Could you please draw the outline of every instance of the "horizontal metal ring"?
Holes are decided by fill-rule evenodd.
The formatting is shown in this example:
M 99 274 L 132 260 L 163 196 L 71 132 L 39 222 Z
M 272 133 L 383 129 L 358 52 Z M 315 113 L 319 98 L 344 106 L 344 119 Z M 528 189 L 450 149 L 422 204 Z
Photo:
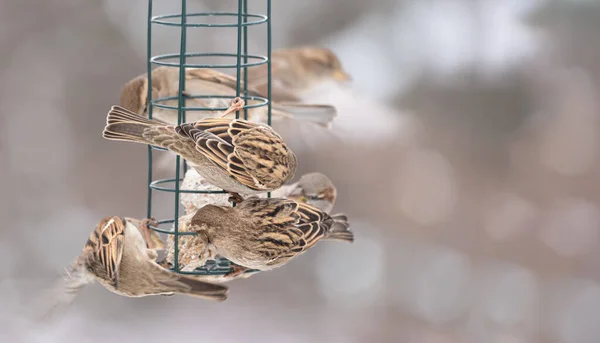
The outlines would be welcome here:
M 186 22 L 185 27 L 231 27 L 259 25 L 268 21 L 268 17 L 266 15 L 250 14 L 241 14 L 241 18 L 245 18 L 239 26 L 238 23 L 238 17 L 240 14 L 236 13 L 210 12 L 204 13 L 192 13 L 186 14 L 186 20 L 191 17 L 231 17 L 235 18 L 235 23 L 190 23 Z M 168 14 L 166 15 L 154 16 L 151 20 L 152 23 L 161 25 L 178 27 L 182 26 L 181 22 L 182 14 Z M 170 21 L 167 19 L 179 19 L 179 21 Z
M 175 232 L 170 230 L 164 229 L 159 228 L 152 225 L 148 225 L 148 227 L 154 231 L 165 234 L 171 235 L 175 235 Z M 158 221 L 159 225 L 166 224 L 173 224 L 175 220 L 171 219 L 166 219 L 168 220 L 162 220 Z M 179 237 L 180 236 L 190 236 L 198 234 L 195 232 L 178 232 Z
M 176 180 L 182 183 L 182 179 L 168 178 L 170 179 L 162 179 L 156 180 L 150 183 L 149 187 L 154 190 L 168 192 L 176 192 L 175 185 Z M 221 190 L 215 191 L 217 190 L 191 190 L 179 189 L 179 193 L 194 194 L 223 194 L 228 193 Z M 166 184 L 170 183 L 174 184 L 170 187 L 163 187 L 158 185 Z
M 185 58 L 202 57 L 229 57 L 236 58 L 236 62 L 229 64 L 207 64 L 185 63 L 182 67 L 191 68 L 238 68 L 237 59 L 238 55 L 235 53 L 185 53 Z M 155 64 L 164 66 L 181 67 L 179 62 L 180 54 L 166 54 L 154 56 L 150 58 L 150 62 Z M 241 62 L 239 66 L 241 68 L 251 67 L 265 64 L 269 61 L 266 56 L 246 54 L 241 54 L 242 60 L 255 60 L 258 62 Z M 168 60 L 170 59 L 177 59 L 177 62 L 164 62 L 164 60 Z
M 249 100 L 253 100 L 260 101 L 259 103 L 250 105 L 245 105 L 243 109 L 250 109 L 262 107 L 267 106 L 269 102 L 267 98 L 262 97 L 258 96 L 248 96 L 240 95 L 239 97 L 243 99 L 246 103 Z M 178 100 L 178 96 L 173 96 L 169 97 L 163 97 L 152 101 L 152 106 L 158 108 L 174 110 L 178 110 L 180 108 L 177 106 L 173 106 L 161 104 L 159 103 L 162 102 L 174 100 Z M 233 100 L 237 96 L 216 95 L 194 95 L 192 96 L 186 96 L 185 99 L 212 99 L 216 98 L 223 99 L 229 99 Z M 228 109 L 228 107 L 182 107 L 182 110 L 189 111 L 224 111 Z

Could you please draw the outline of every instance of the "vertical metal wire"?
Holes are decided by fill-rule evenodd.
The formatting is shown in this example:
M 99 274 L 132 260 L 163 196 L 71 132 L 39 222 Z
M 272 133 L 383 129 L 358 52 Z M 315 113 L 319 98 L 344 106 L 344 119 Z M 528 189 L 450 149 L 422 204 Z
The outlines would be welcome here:
M 244 96 L 247 100 L 248 91 L 247 93 L 248 81 L 248 75 L 247 71 L 248 69 L 247 65 L 248 61 L 248 27 L 246 24 L 243 28 L 243 39 L 244 61 Z M 243 0 L 244 23 L 247 23 L 248 19 L 248 0 Z M 247 120 L 248 118 L 248 109 L 244 107 L 244 119 Z
M 271 86 L 272 76 L 272 72 L 271 53 L 272 47 L 271 38 L 272 40 L 271 31 L 271 0 L 267 0 L 267 57 L 268 79 L 267 91 L 268 107 L 268 125 L 271 126 L 272 116 L 272 90 Z M 267 198 L 271 198 L 271 192 L 267 192 Z
M 153 108 L 152 103 L 152 81 L 151 76 L 152 64 L 151 60 L 152 56 L 152 51 L 151 47 L 152 39 L 152 22 L 151 22 L 153 10 L 153 4 L 152 0 L 148 0 L 148 9 L 147 32 L 147 77 L 148 83 L 147 106 L 149 119 L 152 119 L 152 112 Z M 153 172 L 152 168 L 153 160 L 152 148 L 149 144 L 147 148 L 148 162 L 148 173 L 147 212 L 147 218 L 152 217 L 152 189 L 150 185 L 153 180 Z
M 186 47 L 187 15 L 186 6 L 187 0 L 181 0 L 181 25 L 180 30 L 179 75 L 178 104 L 178 125 L 182 123 L 185 115 L 183 110 L 184 102 L 183 92 L 185 88 L 185 74 L 186 52 Z M 174 267 L 175 271 L 179 271 L 178 261 L 179 243 L 179 229 L 178 225 L 180 197 L 180 184 L 179 180 L 180 176 L 180 156 L 177 154 L 176 159 L 175 186 L 175 198 L 174 221 Z
M 267 0 L 267 55 L 268 61 L 267 59 L 268 75 L 268 89 L 267 93 L 268 103 L 268 125 L 271 126 L 272 114 L 272 87 L 271 83 L 272 79 L 272 65 L 271 60 L 272 46 L 271 23 L 272 25 L 271 18 L 271 0 Z
M 238 0 L 238 12 L 237 35 L 237 51 L 236 74 L 236 96 L 240 96 L 241 91 L 240 87 L 241 73 L 241 62 L 242 46 L 241 48 L 242 40 L 242 28 L 243 6 L 243 0 Z M 236 111 L 236 119 L 239 119 L 239 111 Z
M 210 24 L 203 25 L 187 24 L 187 0 L 181 0 L 181 23 L 167 23 L 162 19 L 169 16 L 153 16 L 153 0 L 148 0 L 147 56 L 148 100 L 148 117 L 153 118 L 153 103 L 158 99 L 152 99 L 152 64 L 160 64 L 156 60 L 176 57 L 166 55 L 152 56 L 152 25 L 155 23 L 168 26 L 180 26 L 179 78 L 178 97 L 178 125 L 186 121 L 186 97 L 182 94 L 185 90 L 185 77 L 187 53 L 186 49 L 187 37 L 187 27 L 212 27 Z M 154 228 L 156 231 L 173 235 L 174 241 L 174 270 L 180 273 L 178 256 L 179 250 L 179 237 L 190 233 L 179 232 L 179 215 L 181 186 L 180 181 L 181 168 L 185 173 L 187 166 L 180 156 L 176 156 L 175 179 L 152 180 L 153 148 L 148 146 L 148 196 L 147 211 L 148 217 L 152 217 L 152 195 L 155 190 L 174 192 L 175 196 L 174 220 L 159 221 L 163 224 L 173 222 L 174 231 L 166 231 L 159 228 Z M 243 97 L 248 102 L 247 73 L 250 58 L 248 54 L 248 26 L 258 24 L 249 20 L 250 17 L 255 18 L 260 16 L 248 14 L 248 0 L 238 0 L 237 24 L 229 23 L 222 27 L 237 27 L 237 54 L 223 54 L 236 57 L 237 61 L 236 65 L 226 64 L 227 68 L 235 67 L 237 72 L 236 87 L 236 96 Z M 268 105 L 268 124 L 271 125 L 271 30 L 270 16 L 271 12 L 271 2 L 267 0 L 267 15 L 262 17 L 267 25 L 268 35 L 268 56 L 264 61 L 268 66 L 268 95 L 264 105 Z M 227 266 L 220 266 L 216 270 L 211 267 L 203 268 L 194 272 L 200 275 L 221 275 L 226 272 L 222 268 L 227 268 L 231 272 L 231 267 L 227 261 Z M 158 182 L 174 182 L 174 188 L 164 189 L 157 187 Z M 207 68 L 218 68 L 218 65 L 202 65 Z M 247 119 L 248 113 L 248 108 L 244 108 L 244 118 Z M 209 56 L 212 54 L 192 54 L 190 56 Z M 236 111 L 236 118 L 240 119 L 240 111 Z M 231 16 L 230 12 L 222 15 Z M 244 75 L 242 80 L 242 65 Z M 206 13 L 206 15 L 213 15 L 213 13 Z M 198 191 L 198 193 L 211 193 Z

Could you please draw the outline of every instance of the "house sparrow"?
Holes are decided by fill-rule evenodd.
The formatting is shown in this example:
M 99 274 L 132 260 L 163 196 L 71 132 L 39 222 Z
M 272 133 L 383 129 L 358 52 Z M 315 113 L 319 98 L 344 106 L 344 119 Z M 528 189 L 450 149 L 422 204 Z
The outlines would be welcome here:
M 185 72 L 186 80 L 183 94 L 185 98 L 184 106 L 191 107 L 212 108 L 229 107 L 230 97 L 236 97 L 236 78 L 212 69 L 198 68 L 186 68 Z M 273 124 L 277 130 L 277 124 L 281 122 L 291 122 L 293 126 L 303 123 L 310 123 L 329 128 L 337 113 L 336 107 L 329 105 L 291 103 L 281 104 L 273 103 L 272 114 Z M 121 91 L 120 106 L 141 115 L 148 116 L 147 109 L 148 81 L 146 73 L 136 77 L 125 84 Z M 165 97 L 177 97 L 179 88 L 179 67 L 160 66 L 151 72 L 152 94 L 153 101 Z M 177 125 L 178 117 L 178 110 L 166 109 L 155 106 L 153 110 L 153 118 L 159 119 L 173 125 Z M 268 124 L 268 110 L 267 106 L 246 109 L 248 113 L 248 120 L 264 124 Z M 218 115 L 219 111 L 187 111 L 185 121 L 193 122 Z M 179 101 L 176 99 L 161 101 L 160 104 L 177 107 Z M 267 96 L 250 87 L 246 90 L 249 96 Z M 249 100 L 248 105 L 258 104 L 259 100 Z M 244 84 L 241 80 L 240 86 L 242 93 Z M 194 96 L 207 96 L 206 98 L 194 98 Z M 240 113 L 240 119 L 244 114 Z
M 286 185 L 272 193 L 272 197 L 278 197 L 290 199 L 297 201 L 306 203 L 317 208 L 325 213 L 330 214 L 335 204 L 337 193 L 336 187 L 328 177 L 321 173 L 317 172 L 303 174 L 297 183 Z
M 271 55 L 272 89 L 272 101 L 282 102 L 287 101 L 300 101 L 301 95 L 322 82 L 332 80 L 338 82 L 346 82 L 351 80 L 350 76 L 344 71 L 338 58 L 331 50 L 324 48 L 307 46 L 273 51 Z M 262 94 L 267 94 L 268 86 L 268 70 L 266 64 L 252 68 L 248 68 L 248 84 Z
M 147 228 L 135 224 L 140 222 L 130 218 L 123 218 L 114 216 L 104 218 L 91 234 L 82 252 L 67 270 L 65 276 L 53 291 L 52 307 L 46 314 L 47 318 L 59 304 L 69 304 L 83 287 L 88 284 L 97 281 L 110 291 L 123 296 L 132 297 L 141 297 L 153 295 L 160 295 L 183 294 L 211 300 L 222 301 L 227 298 L 228 287 L 204 282 L 187 277 L 165 270 L 156 263 L 157 254 L 155 250 L 149 249 L 145 237 L 149 237 L 150 233 L 144 232 Z
M 206 265 L 208 258 L 203 255 L 206 246 L 204 240 L 199 235 L 181 235 L 178 239 L 178 270 L 184 272 L 191 272 Z M 240 278 L 246 278 L 257 273 L 259 271 L 249 272 L 246 268 L 230 263 L 233 268 L 232 272 L 222 275 L 186 275 L 189 277 L 204 281 L 221 283 Z M 166 257 L 157 263 L 162 267 L 166 269 L 174 269 L 175 243 L 174 235 L 168 235 L 166 246 Z M 191 220 L 195 214 L 195 211 L 179 217 L 178 232 L 190 232 Z
M 105 139 L 138 142 L 163 147 L 181 156 L 210 183 L 229 192 L 237 203 L 242 200 L 239 194 L 256 194 L 277 189 L 294 176 L 297 165 L 297 158 L 277 133 L 269 127 L 239 119 L 209 118 L 193 123 L 187 123 L 176 126 L 168 125 L 155 119 L 150 120 L 118 106 L 113 106 L 109 112 L 103 135 Z M 237 97 L 230 108 L 224 112 L 223 117 L 243 107 L 244 101 Z
M 337 192 L 335 187 L 329 178 L 321 173 L 315 172 L 302 175 L 298 182 L 289 185 L 285 185 L 271 193 L 272 197 L 279 198 L 286 198 L 307 203 L 329 214 L 330 214 L 335 204 Z M 193 213 L 203 206 L 210 204 L 224 206 L 228 205 L 228 198 L 226 194 L 212 194 L 180 193 L 180 202 L 185 208 L 186 213 Z M 181 189 L 186 190 L 217 190 L 219 189 L 211 185 L 193 169 L 189 169 L 185 175 L 182 184 Z M 260 197 L 266 196 L 261 193 Z
M 241 274 L 248 269 L 267 270 L 282 266 L 314 245 L 321 239 L 326 239 L 353 242 L 353 233 L 348 230 L 349 224 L 345 215 L 341 214 L 331 216 L 310 205 L 286 199 L 274 198 L 268 199 L 252 197 L 240 202 L 236 207 L 207 205 L 199 209 L 189 220 L 186 229 L 197 232 L 197 237 L 201 242 L 200 263 L 210 260 L 214 260 L 216 256 L 226 258 L 238 266 L 236 273 Z

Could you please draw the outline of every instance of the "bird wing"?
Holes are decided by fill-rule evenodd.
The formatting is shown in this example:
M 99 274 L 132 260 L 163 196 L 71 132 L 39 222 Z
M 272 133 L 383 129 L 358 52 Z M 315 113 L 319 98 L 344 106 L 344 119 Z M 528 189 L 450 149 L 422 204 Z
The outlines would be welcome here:
M 254 218 L 254 225 L 259 226 L 261 230 L 258 240 L 262 242 L 259 252 L 269 259 L 268 266 L 274 266 L 281 265 L 313 246 L 321 239 L 333 224 L 333 220 L 325 213 L 309 205 L 291 200 L 283 199 L 248 198 L 237 207 L 242 211 L 250 211 L 250 218 Z
M 186 71 L 186 79 L 198 79 L 219 84 L 223 85 L 230 88 L 234 91 L 237 89 L 237 79 L 229 75 L 219 72 L 215 70 L 204 68 L 187 68 Z M 260 93 L 255 89 L 249 86 L 246 90 L 248 95 L 256 96 L 260 96 Z M 240 79 L 240 92 L 244 92 L 244 82 Z
M 226 170 L 231 176 L 242 184 L 253 190 L 259 190 L 273 189 L 273 182 L 281 182 L 280 174 L 287 178 L 288 168 L 286 159 L 289 152 L 281 138 L 268 129 L 249 121 L 218 118 L 209 118 L 193 123 L 182 124 L 175 129 L 178 134 L 188 137 L 195 141 L 197 150 L 217 165 Z
M 108 217 L 101 221 L 91 235 L 84 249 L 91 251 L 88 261 L 89 267 L 96 276 L 110 283 L 116 288 L 118 282 L 120 265 L 123 253 L 124 230 L 126 225 L 124 219 L 117 217 Z

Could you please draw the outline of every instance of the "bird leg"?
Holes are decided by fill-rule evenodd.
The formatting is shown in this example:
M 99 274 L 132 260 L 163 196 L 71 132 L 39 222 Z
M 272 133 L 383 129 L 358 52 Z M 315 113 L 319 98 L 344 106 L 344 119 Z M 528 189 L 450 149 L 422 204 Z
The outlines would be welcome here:
M 142 220 L 141 219 L 140 227 L 145 239 L 147 247 L 151 250 L 150 243 L 151 245 L 150 229 L 151 231 L 150 225 L 156 227 L 159 225 L 157 220 L 156 219 L 152 217 L 153 218 L 146 218 Z
M 229 192 L 227 193 L 231 196 L 228 199 L 229 202 L 237 203 L 241 203 L 244 200 L 240 194 L 233 192 Z
M 235 97 L 237 98 L 233 99 L 231 104 L 229 108 L 225 111 L 222 113 L 221 118 L 225 117 L 230 114 L 241 110 L 244 108 L 245 102 L 239 97 Z

